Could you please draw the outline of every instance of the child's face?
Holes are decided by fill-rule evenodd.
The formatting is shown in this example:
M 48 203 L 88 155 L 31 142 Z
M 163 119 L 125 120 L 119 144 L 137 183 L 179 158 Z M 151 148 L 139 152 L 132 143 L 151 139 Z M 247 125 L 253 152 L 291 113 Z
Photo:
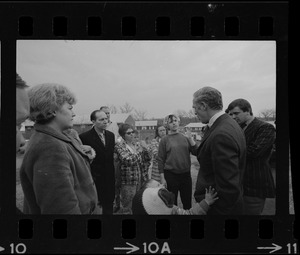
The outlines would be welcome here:
M 155 180 L 152 180 L 148 183 L 147 188 L 151 188 L 164 187 L 162 184 Z
M 170 118 L 168 124 L 168 126 L 170 130 L 175 132 L 178 131 L 179 123 L 179 121 L 177 117 L 175 116 L 174 116 Z

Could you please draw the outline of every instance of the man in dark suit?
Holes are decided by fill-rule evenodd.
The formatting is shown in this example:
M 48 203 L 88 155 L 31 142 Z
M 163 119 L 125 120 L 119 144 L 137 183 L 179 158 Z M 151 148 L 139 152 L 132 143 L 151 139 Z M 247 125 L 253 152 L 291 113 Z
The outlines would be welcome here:
M 199 146 L 197 153 L 197 157 L 200 164 L 194 196 L 196 201 L 199 202 L 204 198 L 205 193 L 205 189 L 211 186 L 218 192 L 219 198 L 212 207 L 208 214 L 219 215 L 236 215 L 243 214 L 243 188 L 242 184 L 246 160 L 246 143 L 244 134 L 239 126 L 229 115 L 222 111 L 223 107 L 222 96 L 219 91 L 211 87 L 203 87 L 194 93 L 193 98 L 193 107 L 197 116 L 202 123 L 207 124 L 207 128 Z
M 96 156 L 91 164 L 91 169 L 92 173 L 96 186 L 98 194 L 99 202 L 103 210 L 103 214 L 113 214 L 113 204 L 115 193 L 115 181 L 114 158 L 114 154 L 115 138 L 114 134 L 106 129 L 108 123 L 108 119 L 104 111 L 96 110 L 91 113 L 90 118 L 94 125 L 89 131 L 80 134 L 80 139 L 84 145 L 89 145 L 96 151 Z
M 273 125 L 258 119 L 253 116 L 252 108 L 249 102 L 244 99 L 236 99 L 228 105 L 229 114 L 242 128 L 245 134 L 247 146 L 247 155 L 246 168 L 243 185 L 244 189 L 244 204 L 245 214 L 254 215 L 260 215 L 264 208 L 266 198 L 275 198 L 275 185 L 270 166 L 269 161 L 276 137 L 276 131 Z

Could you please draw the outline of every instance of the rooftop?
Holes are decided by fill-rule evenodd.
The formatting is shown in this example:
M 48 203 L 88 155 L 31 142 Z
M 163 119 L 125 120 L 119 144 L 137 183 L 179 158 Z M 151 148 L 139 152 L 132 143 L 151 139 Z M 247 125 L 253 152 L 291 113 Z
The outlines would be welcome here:
M 157 126 L 157 120 L 152 120 L 150 121 L 136 121 L 135 124 L 136 127 L 141 126 Z
M 190 123 L 184 127 L 193 128 L 201 128 L 207 125 L 208 124 L 204 124 L 200 122 L 195 122 L 197 123 Z

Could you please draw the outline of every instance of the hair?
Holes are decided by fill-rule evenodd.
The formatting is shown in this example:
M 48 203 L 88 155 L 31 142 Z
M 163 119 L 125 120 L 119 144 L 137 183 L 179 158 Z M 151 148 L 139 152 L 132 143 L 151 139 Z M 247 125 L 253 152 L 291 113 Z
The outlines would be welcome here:
M 16 73 L 16 88 L 19 89 L 25 89 L 29 87 L 23 79 Z
M 165 125 L 161 124 L 157 126 L 155 130 L 155 138 L 160 137 L 158 132 L 160 127 L 165 127 Z
M 177 118 L 178 122 L 180 122 L 180 119 L 178 115 L 174 114 L 171 114 L 167 115 L 164 119 L 164 125 L 167 130 L 169 130 L 168 124 L 172 122 L 173 120 L 173 118 Z
M 200 104 L 202 102 L 206 103 L 209 107 L 210 109 L 217 110 L 222 110 L 223 108 L 222 95 L 217 89 L 210 87 L 207 86 L 200 89 L 193 94 L 194 100 L 194 101 L 196 104 Z
M 46 83 L 44 84 L 40 84 L 32 87 L 28 90 L 28 94 L 30 103 L 30 119 L 36 123 L 45 124 L 51 121 L 55 117 L 54 112 L 60 109 L 66 102 L 71 105 L 75 104 L 77 100 L 76 100 L 75 96 L 68 88 L 64 86 L 59 84 Z
M 122 138 L 124 138 L 126 131 L 131 128 L 132 129 L 134 128 L 130 125 L 126 123 L 121 123 L 119 127 L 119 133 Z
M 252 117 L 253 114 L 251 105 L 247 100 L 239 98 L 240 99 L 237 99 L 233 101 L 229 104 L 227 109 L 229 110 L 227 111 L 231 111 L 233 108 L 238 107 L 244 112 L 249 112 Z
M 109 107 L 107 106 L 102 106 L 101 105 L 100 110 L 106 109 L 105 108 L 109 109 Z
M 90 118 L 90 119 L 92 122 L 96 120 L 96 115 L 98 112 L 102 112 L 102 110 L 95 110 L 91 113 Z

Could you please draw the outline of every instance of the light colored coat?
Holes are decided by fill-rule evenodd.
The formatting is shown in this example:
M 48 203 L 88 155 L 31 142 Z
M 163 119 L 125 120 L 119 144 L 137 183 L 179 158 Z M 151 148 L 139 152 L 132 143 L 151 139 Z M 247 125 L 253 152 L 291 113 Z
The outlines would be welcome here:
M 45 125 L 36 124 L 34 133 L 31 137 L 27 148 L 24 157 L 20 172 L 21 183 L 24 193 L 24 214 L 99 214 L 100 210 L 97 205 L 98 199 L 96 189 L 90 171 L 89 160 L 80 147 L 78 143 L 70 137 L 58 132 L 51 128 Z

